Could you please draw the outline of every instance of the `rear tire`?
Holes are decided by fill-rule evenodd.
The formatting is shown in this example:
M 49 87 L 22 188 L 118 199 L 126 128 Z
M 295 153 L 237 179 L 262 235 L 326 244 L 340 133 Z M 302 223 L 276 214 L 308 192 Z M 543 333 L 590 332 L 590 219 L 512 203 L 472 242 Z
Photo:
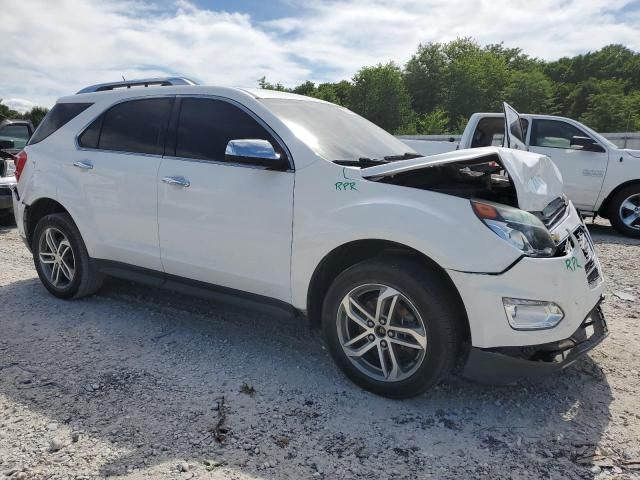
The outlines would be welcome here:
M 362 261 L 339 274 L 329 289 L 323 302 L 322 323 L 324 336 L 331 354 L 338 365 L 349 378 L 363 388 L 376 394 L 392 398 L 405 398 L 417 395 L 432 387 L 451 372 L 457 360 L 461 344 L 461 315 L 457 297 L 438 272 L 423 267 L 414 260 L 397 256 Z
M 629 237 L 640 238 L 640 184 L 635 184 L 624 188 L 617 192 L 610 200 L 608 211 L 608 217 L 613 227 L 619 232 Z
M 32 242 L 32 249 L 34 262 L 39 278 L 50 293 L 59 298 L 67 299 L 84 297 L 92 294 L 99 290 L 103 281 L 103 275 L 96 271 L 92 265 L 85 245 L 81 235 L 71 217 L 66 213 L 55 213 L 43 217 L 37 224 L 34 231 Z

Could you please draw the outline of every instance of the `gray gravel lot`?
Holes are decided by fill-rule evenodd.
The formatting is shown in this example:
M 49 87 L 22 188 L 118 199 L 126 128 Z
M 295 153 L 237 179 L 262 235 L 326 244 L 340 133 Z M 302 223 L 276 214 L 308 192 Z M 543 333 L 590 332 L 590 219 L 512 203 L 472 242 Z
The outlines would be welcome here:
M 19 240 L 15 228 L 0 227 L 0 478 L 74 479 L 118 476 L 129 479 L 386 478 L 640 478 L 640 337 L 638 333 L 640 289 L 640 242 L 622 238 L 603 222 L 591 227 L 609 284 L 605 311 L 612 334 L 602 345 L 567 371 L 540 382 L 508 387 L 479 386 L 454 377 L 426 395 L 407 401 L 391 401 L 360 390 L 342 376 L 324 349 L 320 337 L 301 319 L 273 316 L 111 280 L 98 295 L 79 301 L 60 301 L 48 294 L 37 278 L 29 252 Z

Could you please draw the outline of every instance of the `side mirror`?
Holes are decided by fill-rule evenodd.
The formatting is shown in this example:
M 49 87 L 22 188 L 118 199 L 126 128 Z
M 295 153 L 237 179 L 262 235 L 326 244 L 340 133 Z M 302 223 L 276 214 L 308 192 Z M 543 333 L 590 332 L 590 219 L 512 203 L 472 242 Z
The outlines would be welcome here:
M 13 141 L 9 140 L 0 140 L 0 149 L 13 149 L 15 148 L 15 144 Z
M 605 152 L 604 148 L 602 147 L 592 139 L 590 137 L 576 136 L 572 136 L 570 143 L 570 148 L 579 150 L 595 152 Z
M 281 158 L 281 154 L 277 153 L 269 141 L 261 139 L 240 139 L 229 141 L 226 147 L 225 154 L 225 160 L 229 162 L 235 162 L 263 166 L 278 170 L 285 170 L 287 167 L 286 159 Z

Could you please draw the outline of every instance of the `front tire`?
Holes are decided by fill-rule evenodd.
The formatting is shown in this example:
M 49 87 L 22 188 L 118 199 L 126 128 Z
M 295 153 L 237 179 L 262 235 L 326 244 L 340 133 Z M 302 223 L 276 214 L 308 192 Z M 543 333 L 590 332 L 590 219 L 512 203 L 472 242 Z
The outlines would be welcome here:
M 614 228 L 619 232 L 627 236 L 636 238 L 640 238 L 640 185 L 636 184 L 624 188 L 617 192 L 611 200 L 608 211 L 609 220 Z
M 405 398 L 417 395 L 432 387 L 451 372 L 457 359 L 461 342 L 460 326 L 462 320 L 457 298 L 438 273 L 419 265 L 415 260 L 398 256 L 369 260 L 356 264 L 340 274 L 328 290 L 323 305 L 323 333 L 331 354 L 338 365 L 351 380 L 365 389 L 377 394 L 392 398 Z
M 102 285 L 103 276 L 92 267 L 87 250 L 81 235 L 71 217 L 66 213 L 57 213 L 45 216 L 38 222 L 35 228 L 32 241 L 32 249 L 35 266 L 40 280 L 50 293 L 59 298 L 67 299 L 83 297 L 95 293 Z

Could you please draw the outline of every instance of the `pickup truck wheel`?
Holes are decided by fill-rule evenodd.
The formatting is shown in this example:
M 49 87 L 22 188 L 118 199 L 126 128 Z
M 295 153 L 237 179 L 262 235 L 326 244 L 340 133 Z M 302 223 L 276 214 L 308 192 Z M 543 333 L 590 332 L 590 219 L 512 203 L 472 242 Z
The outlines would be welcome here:
M 640 238 L 640 185 L 631 185 L 617 192 L 611 200 L 609 208 L 609 219 L 614 228 L 623 234 L 631 237 Z
M 94 293 L 101 287 L 103 276 L 94 270 L 90 264 L 88 253 L 79 231 L 70 216 L 65 213 L 57 213 L 44 216 L 36 226 L 33 237 L 32 249 L 35 266 L 40 279 L 49 292 L 55 296 L 63 299 L 78 298 Z
M 452 370 L 458 353 L 460 341 L 456 304 L 457 300 L 443 283 L 439 275 L 400 257 L 364 261 L 349 268 L 338 276 L 328 291 L 323 304 L 323 332 L 331 354 L 345 374 L 358 385 L 376 394 L 393 398 L 404 398 L 414 396 L 435 385 Z

